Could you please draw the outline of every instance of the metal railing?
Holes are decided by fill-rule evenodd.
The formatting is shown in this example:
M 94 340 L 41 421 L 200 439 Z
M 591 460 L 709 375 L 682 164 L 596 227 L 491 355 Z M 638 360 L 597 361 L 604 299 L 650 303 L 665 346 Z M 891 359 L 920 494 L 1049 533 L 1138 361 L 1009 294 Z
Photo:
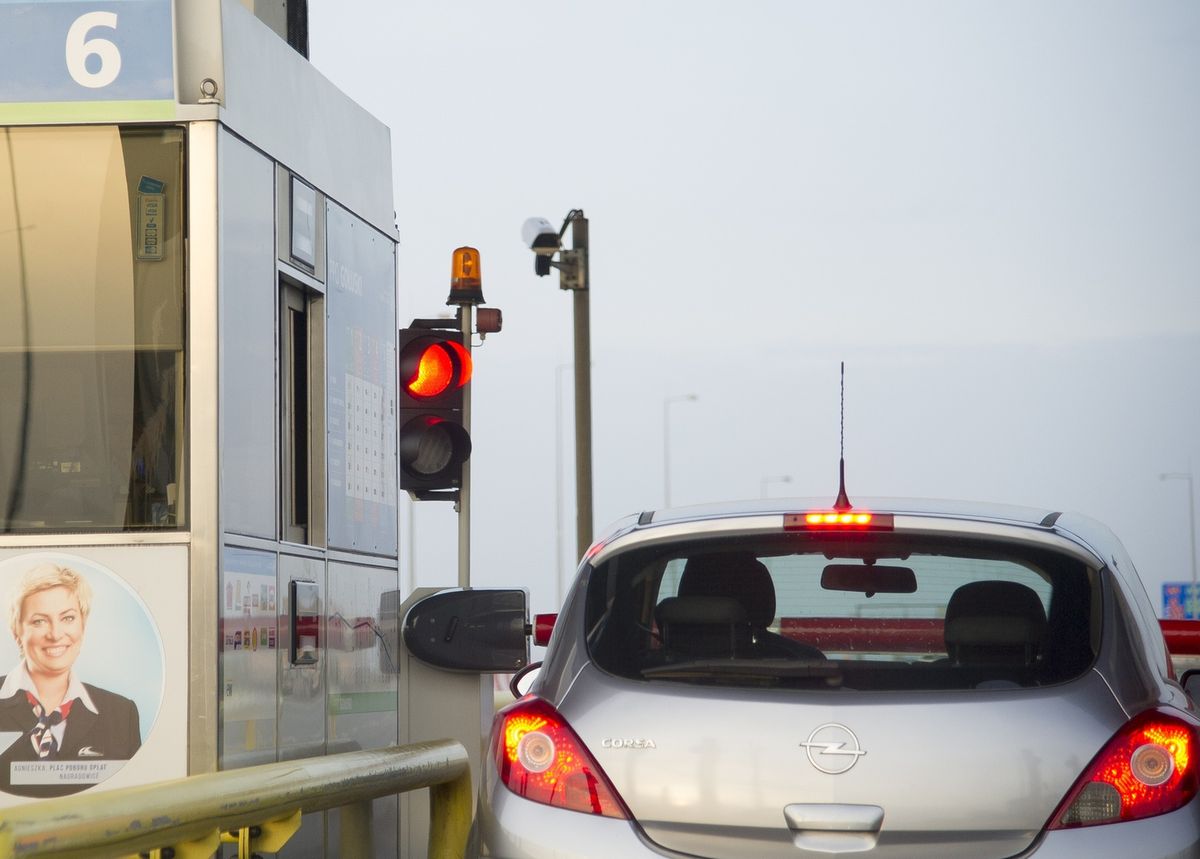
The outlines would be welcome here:
M 147 854 L 156 859 L 209 859 L 223 840 L 239 843 L 239 856 L 278 851 L 299 827 L 301 815 L 340 807 L 340 856 L 371 857 L 371 803 L 375 798 L 430 787 L 429 859 L 463 859 L 471 817 L 472 793 L 468 754 L 463 744 L 449 739 L 380 749 L 308 758 L 199 775 L 146 785 L 35 802 L 0 812 L 0 856 L 93 859 Z

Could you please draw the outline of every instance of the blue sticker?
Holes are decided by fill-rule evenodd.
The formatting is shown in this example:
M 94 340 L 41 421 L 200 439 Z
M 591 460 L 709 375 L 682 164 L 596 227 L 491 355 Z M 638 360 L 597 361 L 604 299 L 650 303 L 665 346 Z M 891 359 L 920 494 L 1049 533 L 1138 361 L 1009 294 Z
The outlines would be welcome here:
M 159 194 L 163 193 L 165 187 L 165 183 L 159 180 L 144 176 L 141 176 L 138 186 L 138 192 L 144 194 Z

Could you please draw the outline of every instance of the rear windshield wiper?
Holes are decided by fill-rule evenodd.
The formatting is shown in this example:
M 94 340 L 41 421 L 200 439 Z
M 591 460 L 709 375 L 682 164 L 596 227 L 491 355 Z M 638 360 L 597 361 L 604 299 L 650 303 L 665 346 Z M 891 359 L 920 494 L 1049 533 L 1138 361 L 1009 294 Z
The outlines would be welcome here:
M 825 661 L 801 661 L 786 659 L 748 659 L 708 658 L 642 668 L 641 675 L 648 679 L 714 679 L 718 678 L 774 680 L 791 679 L 822 679 L 829 685 L 840 685 L 842 673 L 838 666 Z

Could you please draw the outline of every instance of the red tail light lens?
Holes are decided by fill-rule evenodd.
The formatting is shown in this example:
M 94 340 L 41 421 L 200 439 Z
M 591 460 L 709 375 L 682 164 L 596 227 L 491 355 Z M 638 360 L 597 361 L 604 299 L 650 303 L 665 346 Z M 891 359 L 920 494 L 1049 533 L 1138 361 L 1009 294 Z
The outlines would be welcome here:
M 1196 795 L 1200 780 L 1196 755 L 1199 747 L 1196 724 L 1163 710 L 1152 710 L 1135 717 L 1105 746 L 1069 793 L 1051 819 L 1049 829 L 1063 829 L 1143 819 L 1176 810 L 1186 804 Z
M 542 699 L 530 697 L 520 700 L 498 712 L 493 729 L 493 756 L 501 780 L 511 791 L 526 799 L 566 809 L 617 818 L 627 818 L 628 814 L 607 778 L 572 729 L 551 705 Z

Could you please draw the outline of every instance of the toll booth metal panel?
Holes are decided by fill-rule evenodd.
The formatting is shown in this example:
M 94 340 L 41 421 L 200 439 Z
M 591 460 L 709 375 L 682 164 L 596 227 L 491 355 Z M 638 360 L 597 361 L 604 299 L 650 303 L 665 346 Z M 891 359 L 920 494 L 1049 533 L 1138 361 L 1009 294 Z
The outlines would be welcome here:
M 276 513 L 278 476 L 276 397 L 276 273 L 273 253 L 265 252 L 275 243 L 274 168 L 272 162 L 224 130 L 218 137 L 219 258 L 221 291 L 221 501 L 223 529 L 230 532 L 275 540 L 278 533 Z
M 280 642 L 277 619 L 278 593 L 277 561 L 275 553 L 226 547 L 224 554 L 221 586 L 220 653 L 220 712 L 221 730 L 220 769 L 229 769 L 276 761 L 277 752 L 277 654 Z
M 327 285 L 328 435 L 328 522 L 330 547 L 395 557 L 397 552 L 396 355 L 395 244 L 366 223 L 333 203 L 327 209 L 328 251 Z
M 386 635 L 380 621 L 383 607 L 380 595 L 399 588 L 399 570 L 330 562 L 328 577 L 327 639 L 328 739 L 330 749 L 377 748 L 395 743 L 398 735 L 398 682 L 393 639 Z M 394 844 L 398 825 L 398 799 L 393 796 L 374 800 L 372 817 L 373 835 L 376 845 Z M 337 844 L 339 813 L 328 813 L 329 843 Z

